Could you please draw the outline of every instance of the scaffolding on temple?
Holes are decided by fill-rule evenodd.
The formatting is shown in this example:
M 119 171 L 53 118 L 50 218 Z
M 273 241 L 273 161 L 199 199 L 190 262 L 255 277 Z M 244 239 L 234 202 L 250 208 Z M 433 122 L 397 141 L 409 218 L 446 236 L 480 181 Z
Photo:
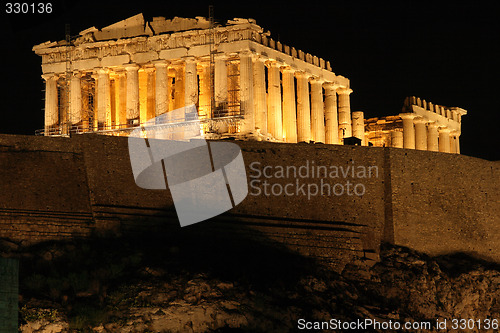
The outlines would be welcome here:
M 144 125 L 149 119 L 133 125 L 119 122 L 116 115 L 109 124 L 99 123 L 97 115 L 97 74 L 90 71 L 79 72 L 79 77 L 81 93 L 81 115 L 78 120 L 72 119 L 71 100 L 71 82 L 73 75 L 71 52 L 74 39 L 79 36 L 71 37 L 70 32 L 70 26 L 66 23 L 65 30 L 65 59 L 66 65 L 65 72 L 57 80 L 57 105 L 58 115 L 57 124 L 48 128 L 37 130 L 35 135 L 62 136 L 69 136 L 73 134 L 95 133 L 110 135 L 126 136 L 134 129 Z M 198 73 L 198 84 L 208 84 L 202 80 L 208 80 L 210 96 L 203 96 L 203 102 L 199 99 L 196 105 L 202 130 L 206 133 L 219 133 L 223 132 L 234 133 L 238 132 L 240 122 L 243 117 L 240 112 L 240 104 L 239 59 L 235 57 L 226 60 L 228 80 L 227 101 L 222 103 L 215 101 L 215 56 L 217 52 L 216 43 L 217 38 L 212 5 L 209 9 L 210 28 L 208 42 L 210 50 L 209 54 L 208 77 L 203 77 L 203 73 Z M 175 83 L 175 77 L 168 77 L 170 92 L 169 101 L 169 110 L 174 109 Z M 111 90 L 116 89 L 118 83 L 116 77 L 110 75 L 110 82 Z M 162 124 L 166 126 L 175 127 L 175 124 Z M 112 103 L 116 104 L 115 97 L 111 97 Z M 182 126 L 182 122 L 177 125 Z

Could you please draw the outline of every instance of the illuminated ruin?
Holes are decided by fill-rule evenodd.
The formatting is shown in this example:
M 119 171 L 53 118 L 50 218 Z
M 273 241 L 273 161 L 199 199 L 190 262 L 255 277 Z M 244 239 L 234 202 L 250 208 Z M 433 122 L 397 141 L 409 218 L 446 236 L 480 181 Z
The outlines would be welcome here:
M 456 153 L 460 152 L 459 143 L 461 116 L 466 114 L 466 110 L 435 105 L 415 97 L 407 98 L 401 115 L 364 120 L 363 112 L 351 112 L 350 97 L 352 90 L 348 79 L 333 72 L 329 62 L 269 38 L 271 34 L 256 24 L 255 20 L 235 18 L 221 25 L 203 17 L 166 19 L 158 16 L 146 23 L 141 13 L 130 18 L 100 29 L 93 27 L 80 32 L 77 38 L 54 42 L 46 42 L 33 47 L 33 51 L 42 57 L 42 69 L 45 82 L 45 126 L 38 134 L 64 136 L 73 133 L 95 132 L 116 135 L 126 135 L 134 128 L 153 118 L 178 108 L 193 104 L 197 106 L 204 133 L 213 138 L 229 135 L 244 139 L 281 141 L 290 143 L 314 141 L 330 144 L 344 144 L 344 138 L 359 137 L 362 145 L 385 146 Z
M 378 118 L 372 118 L 365 120 L 365 137 L 367 141 L 376 146 L 404 148 L 452 153 L 460 153 L 460 148 L 459 139 L 461 132 L 461 117 L 467 114 L 466 110 L 456 107 L 449 108 L 429 102 L 413 96 L 405 99 L 402 112 L 398 115 Z

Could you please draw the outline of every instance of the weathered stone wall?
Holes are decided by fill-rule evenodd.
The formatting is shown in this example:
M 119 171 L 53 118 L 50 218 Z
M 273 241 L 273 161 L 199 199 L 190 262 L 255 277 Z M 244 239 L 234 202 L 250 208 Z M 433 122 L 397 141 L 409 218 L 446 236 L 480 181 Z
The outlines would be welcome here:
M 37 137 L 1 135 L 0 142 L 0 236 L 18 240 L 28 240 L 32 242 L 54 238 L 89 236 L 93 228 L 93 224 L 89 200 L 89 190 L 86 179 L 86 169 L 83 162 L 82 154 L 77 152 L 68 140 Z
M 396 244 L 410 247 L 435 255 L 456 252 L 463 252 L 500 262 L 500 163 L 471 157 L 403 149 L 391 149 L 391 170 L 392 200 L 394 219 L 394 240 Z
M 262 241 L 275 243 L 328 262 L 338 269 L 353 258 L 376 252 L 382 239 L 435 254 L 458 251 L 471 252 L 500 261 L 500 245 L 496 241 L 500 230 L 498 194 L 499 164 L 459 155 L 389 148 L 329 145 L 290 144 L 262 142 L 237 142 L 241 147 L 251 185 L 246 199 L 234 209 L 217 218 L 190 227 L 180 228 L 169 191 L 140 189 L 134 182 L 128 154 L 127 138 L 91 135 L 82 135 L 71 138 L 56 138 L 0 135 L 0 237 L 29 242 L 110 233 L 114 235 L 146 232 L 159 236 L 163 232 L 203 232 L 203 228 L 212 228 L 223 235 L 240 234 Z M 331 188 L 339 183 L 346 189 L 347 180 L 351 183 L 351 194 L 355 185 L 364 190 L 362 196 L 345 194 L 312 193 L 308 198 L 307 189 L 327 183 Z M 256 195 L 264 180 L 278 189 L 289 185 L 289 195 Z M 356 173 L 362 168 L 376 167 L 378 173 L 368 177 Z M 327 174 L 312 175 L 313 166 L 326 166 Z M 294 177 L 293 170 L 305 169 L 308 164 L 310 175 Z M 289 176 L 277 174 L 278 168 L 292 166 Z M 256 178 L 265 166 L 272 176 Z M 341 174 L 348 166 L 357 168 L 355 173 Z

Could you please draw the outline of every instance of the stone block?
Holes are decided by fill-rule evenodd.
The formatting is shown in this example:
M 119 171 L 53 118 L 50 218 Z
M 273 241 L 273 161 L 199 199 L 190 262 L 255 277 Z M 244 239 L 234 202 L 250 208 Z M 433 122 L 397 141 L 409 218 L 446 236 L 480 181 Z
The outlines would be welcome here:
M 269 47 L 275 49 L 276 47 L 276 43 L 271 37 L 269 40 Z
M 119 66 L 126 64 L 130 62 L 130 56 L 128 55 L 120 55 L 116 56 L 113 56 L 103 57 L 101 61 L 101 65 L 104 67 L 108 67 Z
M 89 59 L 74 61 L 72 66 L 74 70 L 93 70 L 94 68 L 101 67 L 101 61 L 96 58 L 92 58 L 94 59 Z
M 159 59 L 169 60 L 172 59 L 178 59 L 184 57 L 188 55 L 188 50 L 184 48 L 176 48 L 178 49 L 163 50 L 159 52 Z
M 298 56 L 300 60 L 305 60 L 305 55 L 303 51 L 302 50 L 298 50 Z
M 66 63 L 64 62 L 60 62 L 58 63 L 42 64 L 42 71 L 44 74 L 47 73 L 61 73 L 66 71 Z
M 276 44 L 276 48 L 278 51 L 283 52 L 283 47 L 282 43 L 278 41 Z
M 152 51 L 148 52 L 143 52 L 132 54 L 131 58 L 133 63 L 142 64 L 150 62 L 156 60 L 160 59 L 159 58 L 158 52 Z
M 329 61 L 326 61 L 326 68 L 328 71 L 332 71 L 332 69 L 331 65 Z

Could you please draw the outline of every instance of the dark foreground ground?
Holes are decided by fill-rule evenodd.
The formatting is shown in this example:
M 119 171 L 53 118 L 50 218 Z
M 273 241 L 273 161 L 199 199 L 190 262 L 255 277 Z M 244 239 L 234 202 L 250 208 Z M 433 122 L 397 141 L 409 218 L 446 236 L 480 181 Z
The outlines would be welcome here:
M 478 332 L 498 331 L 494 326 L 500 319 L 500 272 L 498 266 L 461 254 L 432 258 L 406 248 L 384 245 L 381 250 L 381 261 L 371 267 L 360 261 L 347 266 L 341 274 L 334 273 L 311 260 L 286 251 L 278 246 L 264 246 L 249 240 L 220 238 L 211 234 L 194 236 L 188 233 L 114 239 L 100 239 L 59 243 L 53 242 L 27 247 L 7 241 L 0 241 L 1 256 L 20 258 L 19 324 L 23 332 L 274 332 L 303 331 L 306 325 L 327 321 L 332 324 L 330 332 L 340 332 L 330 320 L 353 321 L 372 319 L 383 325 L 410 322 L 431 322 L 435 332 L 457 331 Z M 472 330 L 452 329 L 453 319 L 474 319 L 468 323 Z M 394 332 L 386 327 L 364 326 L 359 331 Z M 433 325 L 446 319 L 447 329 L 438 329 Z M 492 329 L 484 329 L 488 322 Z

